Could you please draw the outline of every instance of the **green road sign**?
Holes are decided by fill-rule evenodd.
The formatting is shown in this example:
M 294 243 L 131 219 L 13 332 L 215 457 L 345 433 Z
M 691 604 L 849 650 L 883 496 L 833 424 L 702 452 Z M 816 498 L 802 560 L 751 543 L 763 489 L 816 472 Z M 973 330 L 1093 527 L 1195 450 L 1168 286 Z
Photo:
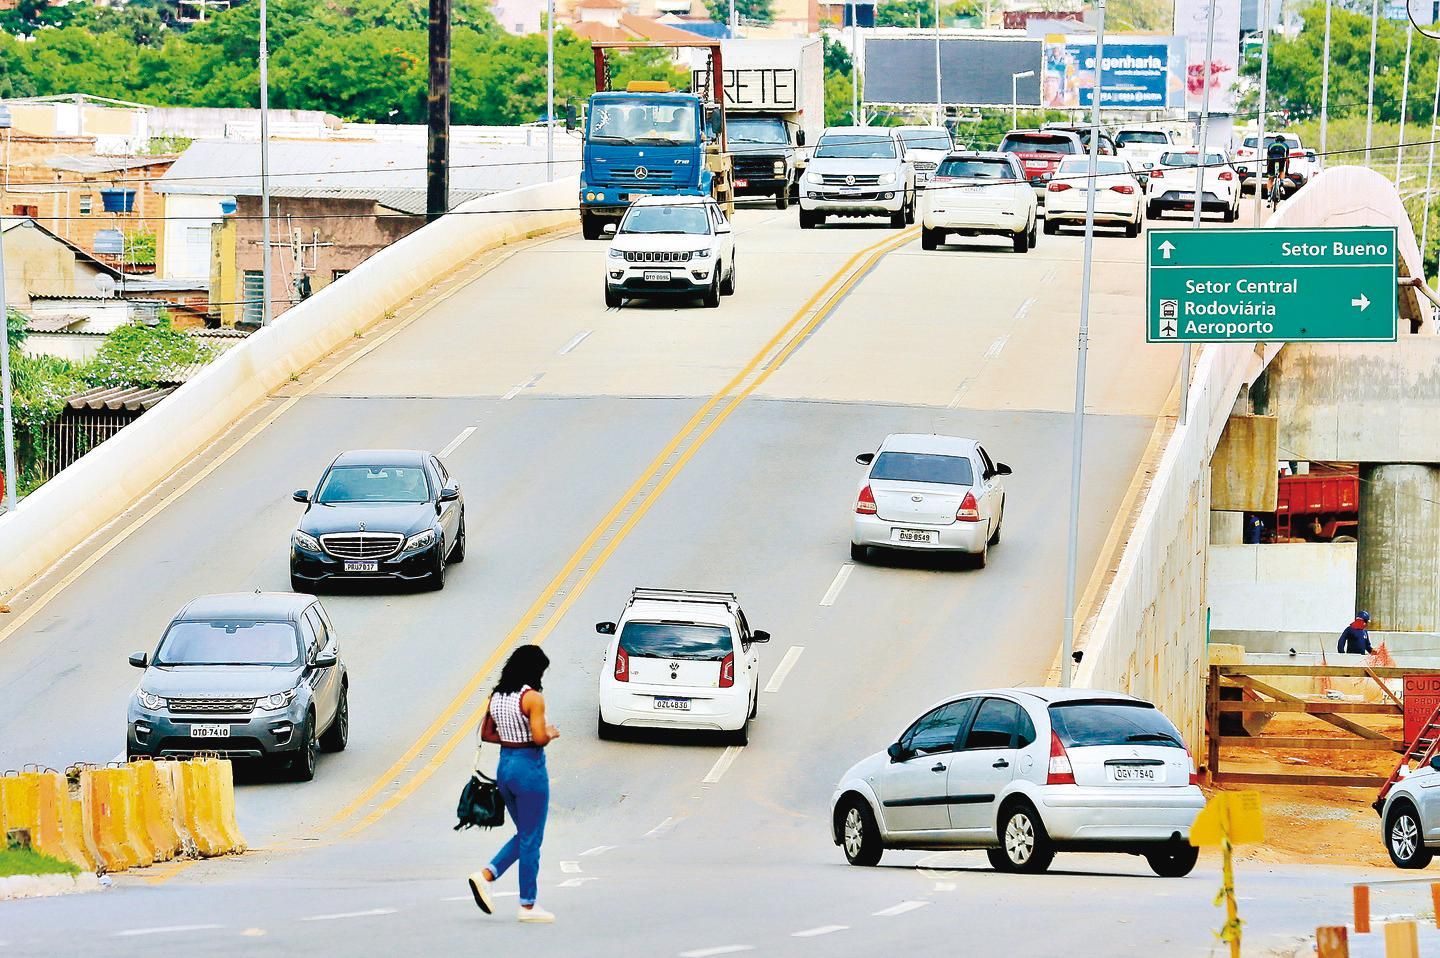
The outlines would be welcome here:
M 1358 226 L 1354 228 L 1152 230 L 1148 232 L 1147 309 L 1147 342 L 1349 342 L 1394 341 L 1397 337 L 1397 274 L 1396 229 Z

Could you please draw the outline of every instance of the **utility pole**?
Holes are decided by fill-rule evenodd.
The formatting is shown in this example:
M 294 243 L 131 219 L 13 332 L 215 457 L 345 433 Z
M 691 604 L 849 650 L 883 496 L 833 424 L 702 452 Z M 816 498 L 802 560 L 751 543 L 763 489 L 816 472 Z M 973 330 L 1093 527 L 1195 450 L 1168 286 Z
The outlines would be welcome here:
M 934 4 L 935 24 L 935 47 L 934 52 L 936 79 L 935 84 L 936 115 L 935 126 L 943 126 L 943 102 L 941 60 L 941 34 L 940 11 L 940 0 L 935 0 Z
M 1434 104 L 1432 111 L 1432 121 L 1430 133 L 1429 158 L 1427 165 L 1426 182 L 1422 208 L 1422 230 L 1420 248 L 1422 274 L 1428 272 L 1424 266 L 1428 251 L 1428 226 L 1430 218 L 1430 201 L 1432 180 L 1435 160 L 1435 146 L 1437 123 L 1440 119 L 1440 57 L 1437 57 L 1436 88 Z
M 1402 98 L 1400 114 L 1399 134 L 1396 153 L 1395 182 L 1397 189 L 1399 188 L 1405 141 L 1405 133 L 1406 117 L 1408 106 L 1408 91 L 1414 31 L 1412 25 L 1406 20 L 1406 49 L 1404 63 L 1404 75 L 1402 83 Z
M 1254 227 L 1260 227 L 1264 204 L 1262 197 L 1268 164 L 1268 153 L 1266 143 L 1266 134 L 1268 102 L 1268 70 L 1270 31 L 1270 9 L 1269 0 L 1261 0 L 1262 18 L 1262 57 L 1256 157 L 1256 178 L 1254 220 Z M 1213 23 L 1213 0 L 1212 1 L 1212 25 Z
M 1325 25 L 1322 60 L 1322 95 L 1320 125 L 1320 155 L 1322 163 L 1328 163 L 1327 139 L 1328 129 L 1328 102 L 1330 67 L 1332 0 L 1325 0 Z
M 1378 0 L 1372 0 L 1371 13 L 1372 25 L 1370 47 L 1364 156 L 1365 165 L 1369 167 L 1371 160 L 1371 151 L 1373 139 L 1373 115 L 1376 68 L 1376 47 L 1378 27 Z
M 547 181 L 553 181 L 554 174 L 555 79 L 554 34 L 555 7 L 554 0 L 547 0 L 547 101 L 546 124 L 546 165 Z M 447 134 L 448 132 L 448 108 L 447 110 Z
M 1210 97 L 1211 86 L 1207 76 L 1202 92 L 1199 125 L 1197 164 L 1197 175 L 1198 192 L 1203 194 L 1204 175 L 1208 167 L 1207 158 Z M 1192 357 L 1192 346 L 1187 340 L 1182 349 L 1180 372 L 1180 394 L 1179 423 L 1183 426 L 1188 422 L 1188 405 Z M 1207 34 L 1205 63 L 1213 63 L 1213 50 L 1216 0 L 1210 0 L 1208 8 Z M 1201 224 L 1201 203 L 1196 201 L 1192 221 L 1192 229 L 1199 229 Z M 1263 137 L 1257 142 L 1257 157 L 1264 154 Z M 1257 174 L 1257 206 L 1260 179 Z
M 859 126 L 864 125 L 859 110 L 859 86 L 860 82 L 859 71 L 858 26 L 858 6 L 856 0 L 850 0 L 849 6 L 851 23 L 852 95 L 852 124 Z
M 3 242 L 3 217 L 0 217 L 0 331 L 4 332 L 0 340 L 0 396 L 3 415 L 4 477 L 6 511 L 13 513 L 16 509 L 16 490 L 19 480 L 16 459 L 12 405 L 12 378 L 10 366 L 9 321 L 9 307 L 6 299 Z
M 260 0 L 259 25 L 260 139 L 260 169 L 262 212 L 262 299 L 260 315 L 262 327 L 270 325 L 272 313 L 272 296 L 270 250 L 271 232 L 269 166 L 268 44 L 267 28 L 268 12 L 266 0 Z
M 1090 300 L 1093 260 L 1099 141 L 1101 129 L 1100 120 L 1103 95 L 1103 60 L 1105 29 L 1105 0 L 1095 0 L 1096 16 L 1095 83 L 1092 89 L 1091 124 L 1087 176 L 1087 200 L 1085 226 L 1075 388 L 1075 401 L 1072 431 L 1072 468 L 1069 517 L 1069 534 L 1060 681 L 1062 687 L 1070 687 L 1075 633 L 1075 609 L 1078 563 L 1078 530 L 1080 507 L 1086 373 Z
M 427 99 L 427 222 L 432 222 L 448 212 L 449 184 L 450 68 L 451 36 L 451 0 L 429 0 L 429 16 L 428 35 L 429 83 Z

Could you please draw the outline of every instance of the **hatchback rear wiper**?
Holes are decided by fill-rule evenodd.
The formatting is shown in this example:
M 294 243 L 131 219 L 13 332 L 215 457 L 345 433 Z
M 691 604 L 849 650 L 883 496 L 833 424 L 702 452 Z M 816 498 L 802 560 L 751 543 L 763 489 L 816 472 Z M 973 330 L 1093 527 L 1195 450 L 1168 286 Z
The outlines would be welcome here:
M 1126 740 L 1138 742 L 1145 741 L 1158 741 L 1169 742 L 1179 745 L 1183 744 L 1173 736 L 1166 733 L 1148 732 L 1128 735 Z

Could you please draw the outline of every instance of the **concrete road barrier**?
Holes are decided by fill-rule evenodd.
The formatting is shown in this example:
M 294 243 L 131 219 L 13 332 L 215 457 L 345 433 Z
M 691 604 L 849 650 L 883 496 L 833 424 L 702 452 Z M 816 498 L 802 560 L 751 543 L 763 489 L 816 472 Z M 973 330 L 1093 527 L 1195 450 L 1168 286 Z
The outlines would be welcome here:
M 156 487 L 275 389 L 453 271 L 485 252 L 534 235 L 574 224 L 578 179 L 572 177 L 477 199 L 391 245 L 214 361 L 162 403 L 27 497 L 17 510 L 0 516 L 0 599 L 8 597 Z

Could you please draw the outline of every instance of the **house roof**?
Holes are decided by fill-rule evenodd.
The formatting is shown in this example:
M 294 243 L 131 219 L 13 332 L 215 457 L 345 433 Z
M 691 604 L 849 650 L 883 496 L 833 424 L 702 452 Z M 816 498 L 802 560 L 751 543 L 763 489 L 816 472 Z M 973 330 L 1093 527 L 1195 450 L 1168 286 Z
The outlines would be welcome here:
M 172 164 L 178 156 L 88 156 L 62 155 L 47 158 L 44 163 L 52 169 L 85 174 L 116 172 Z
M 208 328 L 187 330 L 188 334 L 200 339 L 244 339 L 248 337 L 249 333 L 241 329 L 221 327 L 223 328 Z
M 32 228 L 60 243 L 75 253 L 78 259 L 117 279 L 123 274 L 120 270 L 100 260 L 82 248 L 46 228 L 30 217 L 0 217 L 0 235 L 17 228 Z
M 428 210 L 428 190 L 423 187 L 385 189 L 308 187 L 281 187 L 271 190 L 272 197 L 321 198 L 367 201 L 373 202 L 382 207 L 400 212 L 422 215 Z M 486 195 L 494 191 L 452 189 L 449 195 L 449 204 L 452 208 L 470 200 Z
M 104 333 L 72 328 L 83 325 L 89 318 L 82 315 L 64 315 L 59 316 L 31 317 L 27 319 L 26 328 L 28 333 L 64 333 L 94 335 L 104 335 Z
M 624 9 L 625 5 L 618 0 L 580 0 L 580 2 L 576 3 L 574 9 L 591 9 L 595 10 L 606 9 Z
M 96 387 L 67 397 L 64 401 L 69 409 L 75 410 L 146 411 L 173 392 L 176 387 Z
M 367 198 L 389 190 L 423 190 L 426 185 L 425 143 L 348 140 L 272 140 L 270 147 L 270 180 L 273 195 L 287 190 L 362 190 Z M 260 196 L 259 151 L 256 142 L 236 140 L 196 140 L 152 187 L 157 193 L 217 196 Z M 451 191 L 485 193 L 507 190 L 542 182 L 545 176 L 544 145 L 451 142 Z
M 620 42 L 637 40 L 691 42 L 698 38 L 699 34 L 650 19 L 626 13 L 620 16 L 618 28 L 601 22 L 578 20 L 570 24 L 571 31 L 593 42 Z

